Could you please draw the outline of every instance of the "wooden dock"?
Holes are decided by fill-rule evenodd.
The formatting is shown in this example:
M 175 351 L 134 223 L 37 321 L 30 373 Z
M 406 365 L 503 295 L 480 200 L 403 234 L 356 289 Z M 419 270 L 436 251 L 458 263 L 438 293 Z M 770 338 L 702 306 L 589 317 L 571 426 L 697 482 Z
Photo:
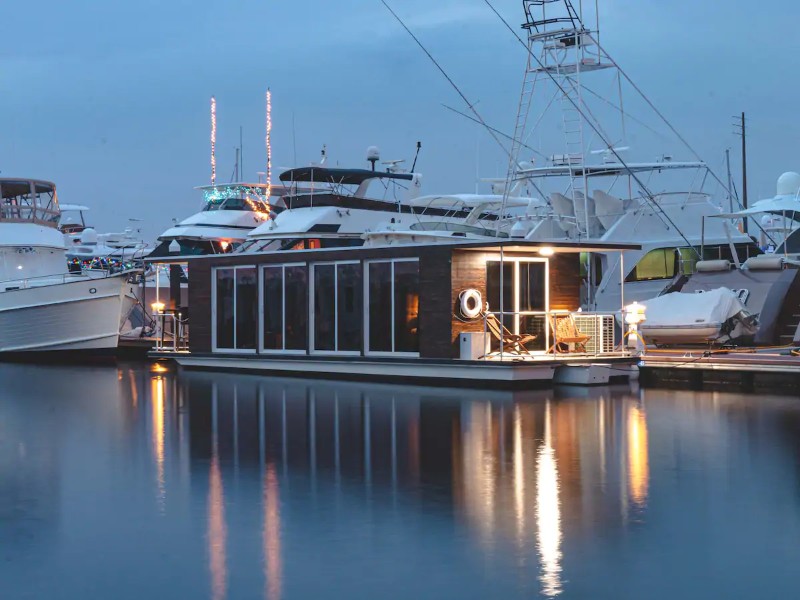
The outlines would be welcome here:
M 672 350 L 650 350 L 642 358 L 640 365 L 642 385 L 648 386 L 687 387 L 693 389 L 714 389 L 736 391 L 797 391 L 800 384 L 800 356 L 792 355 L 788 349 L 776 350 L 742 349 L 731 350 L 676 349 Z

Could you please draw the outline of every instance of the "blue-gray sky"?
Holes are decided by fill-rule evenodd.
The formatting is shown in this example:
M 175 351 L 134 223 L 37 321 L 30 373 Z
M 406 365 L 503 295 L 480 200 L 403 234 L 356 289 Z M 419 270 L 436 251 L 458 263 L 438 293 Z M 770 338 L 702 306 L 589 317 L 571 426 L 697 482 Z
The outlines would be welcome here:
M 347 166 L 362 165 L 367 145 L 380 145 L 384 158 L 411 158 L 416 140 L 424 142 L 420 165 L 427 193 L 474 190 L 477 145 L 481 145 L 481 175 L 495 176 L 504 172 L 504 161 L 489 137 L 472 124 L 440 107 L 443 102 L 463 109 L 462 101 L 377 0 L 304 1 L 232 0 L 106 0 L 13 0 L 0 7 L 4 33 L 0 54 L 0 169 L 2 175 L 54 179 L 62 202 L 90 204 L 93 223 L 102 231 L 123 229 L 129 217 L 145 218 L 144 232 L 153 238 L 172 221 L 196 211 L 200 201 L 193 187 L 208 182 L 208 100 L 217 96 L 219 177 L 229 178 L 240 125 L 244 127 L 245 173 L 252 177 L 263 168 L 263 93 L 268 85 L 274 93 L 274 165 L 291 166 L 294 161 L 292 118 L 295 123 L 297 160 L 301 165 L 317 159 L 322 143 L 327 144 L 331 160 Z M 600 0 L 604 44 L 710 164 L 721 169 L 724 147 L 739 144 L 732 133 L 731 116 L 744 110 L 752 120 L 749 150 L 751 197 L 774 194 L 774 180 L 784 170 L 800 170 L 797 142 L 800 137 L 795 105 L 800 86 L 795 73 L 797 41 L 785 24 L 799 22 L 800 6 L 786 0 L 764 0 L 756 7 L 743 0 L 675 0 Z M 492 125 L 512 131 L 526 54 L 481 0 L 393 0 L 392 4 Z M 516 26 L 522 21 L 521 0 L 495 0 L 497 8 Z M 734 168 L 739 168 L 738 149 L 734 153 Z

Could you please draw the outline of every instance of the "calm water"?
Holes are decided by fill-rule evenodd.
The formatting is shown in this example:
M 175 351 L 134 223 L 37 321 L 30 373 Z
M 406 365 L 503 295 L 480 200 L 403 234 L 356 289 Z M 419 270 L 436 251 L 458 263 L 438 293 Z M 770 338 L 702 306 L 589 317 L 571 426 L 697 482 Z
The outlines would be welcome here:
M 0 596 L 4 598 L 269 598 L 773 598 L 798 597 L 800 578 L 800 399 L 617 388 L 516 394 L 313 382 L 212 374 L 177 374 L 139 365 L 91 369 L 0 365 Z

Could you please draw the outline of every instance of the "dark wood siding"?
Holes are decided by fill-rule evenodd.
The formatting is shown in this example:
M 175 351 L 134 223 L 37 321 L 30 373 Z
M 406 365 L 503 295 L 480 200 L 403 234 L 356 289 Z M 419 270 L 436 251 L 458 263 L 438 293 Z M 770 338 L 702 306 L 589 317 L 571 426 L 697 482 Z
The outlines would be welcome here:
M 550 310 L 561 310 L 576 311 L 580 306 L 580 290 L 581 286 L 580 263 L 580 255 L 576 253 L 557 254 L 550 258 Z
M 451 264 L 451 249 L 445 248 L 428 248 L 420 255 L 420 305 L 419 324 L 420 355 L 424 358 L 449 358 L 452 353 L 451 337 L 452 333 L 451 321 L 452 307 L 451 280 L 450 274 Z
M 450 301 L 450 313 L 449 318 L 451 325 L 451 331 L 449 337 L 450 358 L 455 358 L 459 356 L 459 337 L 461 333 L 474 332 L 484 332 L 484 322 L 480 318 L 473 321 L 465 321 L 457 317 L 457 309 L 459 301 L 459 296 L 464 290 L 472 288 L 477 289 L 485 300 L 486 296 L 486 259 L 495 259 L 498 255 L 494 253 L 488 253 L 476 251 L 453 252 L 452 263 L 452 283 Z
M 212 288 L 210 263 L 206 261 L 195 261 L 190 263 L 189 274 L 190 315 L 189 336 L 190 351 L 199 353 L 210 352 L 212 348 L 211 297 Z

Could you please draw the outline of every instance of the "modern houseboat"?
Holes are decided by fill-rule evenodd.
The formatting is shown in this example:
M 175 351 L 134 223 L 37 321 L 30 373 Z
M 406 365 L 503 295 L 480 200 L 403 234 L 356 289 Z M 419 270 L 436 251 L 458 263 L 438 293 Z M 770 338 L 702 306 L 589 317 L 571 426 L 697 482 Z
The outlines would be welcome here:
M 71 273 L 68 269 L 64 236 L 58 229 L 60 213 L 55 184 L 39 180 L 2 178 L 0 185 L 0 353 L 113 350 L 117 347 L 126 283 L 126 274 L 111 275 L 107 272 Z
M 614 314 L 580 313 L 580 253 L 638 250 L 637 244 L 588 245 L 566 242 L 548 244 L 506 241 L 296 250 L 197 257 L 190 262 L 188 294 L 192 314 L 180 338 L 160 345 L 153 356 L 172 359 L 187 368 L 251 370 L 307 377 L 401 379 L 494 387 L 535 385 L 556 380 L 577 383 L 607 383 L 611 377 L 635 375 L 634 357 L 614 343 Z

